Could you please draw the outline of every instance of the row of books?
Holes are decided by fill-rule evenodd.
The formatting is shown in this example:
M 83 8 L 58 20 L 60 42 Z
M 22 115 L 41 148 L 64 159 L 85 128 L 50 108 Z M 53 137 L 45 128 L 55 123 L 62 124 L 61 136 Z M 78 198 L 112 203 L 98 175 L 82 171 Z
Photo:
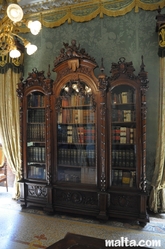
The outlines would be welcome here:
M 27 100 L 28 102 L 28 107 L 44 107 L 44 100 L 45 96 L 43 94 L 37 93 L 39 94 L 33 94 L 29 95 Z
M 82 166 L 95 166 L 95 150 L 89 149 L 91 150 L 79 149 L 74 149 L 64 148 L 60 148 L 58 151 L 58 164 L 61 165 L 65 165 Z
M 36 147 L 30 146 L 32 147 L 27 147 L 27 150 L 28 162 L 45 162 L 45 147 L 40 147 L 34 146 Z
M 28 124 L 27 127 L 27 140 L 30 141 L 30 140 L 35 141 L 44 141 L 45 139 L 45 124 L 41 124 L 43 123 L 39 124 Z
M 94 143 L 95 141 L 95 128 L 93 127 L 85 127 L 83 126 L 77 127 L 69 125 L 67 126 L 59 127 L 58 132 L 58 142 L 60 143 L 64 142 L 69 143 L 81 143 L 79 144 L 86 143 Z
M 58 180 L 61 181 L 68 182 L 72 182 L 88 184 L 95 184 L 96 180 L 96 170 L 97 169 L 85 166 L 78 171 L 76 170 L 68 170 L 70 169 L 62 170 L 60 169 L 58 172 Z
M 28 178 L 33 178 L 42 179 L 46 179 L 46 173 L 45 164 L 44 166 L 34 165 L 30 165 L 32 166 L 28 166 Z
M 32 123 L 38 123 L 45 122 L 45 109 L 31 109 L 26 112 L 28 112 L 27 115 L 27 122 Z
M 128 91 L 124 91 L 119 93 L 113 93 L 112 96 L 112 102 L 113 104 L 117 104 L 122 103 L 122 104 L 131 103 L 135 103 L 135 95 L 134 91 L 129 89 Z
M 119 126 L 113 126 L 112 129 L 112 143 L 123 144 L 132 144 L 136 143 L 136 128 L 131 127 Z
M 92 96 L 88 94 L 84 95 L 79 95 L 75 93 L 76 94 L 72 94 L 69 98 L 69 96 L 65 98 L 65 96 L 62 100 L 62 107 L 71 106 L 75 107 L 74 106 L 90 105 L 92 100 L 91 97 Z
M 112 150 L 112 167 L 120 167 L 135 168 L 136 164 L 136 158 L 135 153 L 133 149 L 127 150 L 121 149 L 123 150 Z
M 112 173 L 112 185 L 122 186 L 126 186 L 133 187 L 136 185 L 136 171 L 129 171 L 117 170 L 113 170 Z
M 71 123 L 75 124 L 86 123 L 95 123 L 95 112 L 91 109 L 69 109 L 64 108 L 66 109 L 62 109 L 62 112 L 59 112 L 58 115 L 58 123 L 71 124 Z
M 133 110 L 124 110 L 112 109 L 112 122 L 132 122 L 136 121 L 136 112 Z

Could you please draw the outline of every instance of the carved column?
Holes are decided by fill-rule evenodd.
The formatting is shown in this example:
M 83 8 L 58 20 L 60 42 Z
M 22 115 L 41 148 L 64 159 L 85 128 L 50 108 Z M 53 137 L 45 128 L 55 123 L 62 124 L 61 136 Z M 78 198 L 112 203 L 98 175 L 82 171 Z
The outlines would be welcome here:
M 99 89 L 101 94 L 100 99 L 100 125 L 101 131 L 100 138 L 101 142 L 100 149 L 101 147 L 100 156 L 100 163 L 101 169 L 99 170 L 100 174 L 100 184 L 99 203 L 100 212 L 97 218 L 108 219 L 107 213 L 108 193 L 106 193 L 107 184 L 107 180 L 106 175 L 107 177 L 106 168 L 106 94 L 108 83 L 108 79 L 104 73 L 103 60 L 102 58 L 101 73 L 98 78 L 99 80 Z
M 147 111 L 146 102 L 146 93 L 148 89 L 148 83 L 147 72 L 145 72 L 144 68 L 145 66 L 143 62 L 143 55 L 142 58 L 141 70 L 138 76 L 139 80 L 140 78 L 141 88 L 141 122 L 142 128 L 141 126 L 142 132 L 142 170 L 141 179 L 139 187 L 142 190 L 140 191 L 146 192 L 146 115 Z
M 20 128 L 20 150 L 21 160 L 20 171 L 20 175 L 21 179 L 19 180 L 20 186 L 20 195 L 19 202 L 21 205 L 22 206 L 26 206 L 25 197 L 25 190 L 24 177 L 24 173 L 23 156 L 23 103 L 24 89 L 24 85 L 23 78 L 21 78 L 21 82 L 18 83 L 18 87 L 16 91 L 17 91 L 17 95 L 19 98 L 19 110 Z

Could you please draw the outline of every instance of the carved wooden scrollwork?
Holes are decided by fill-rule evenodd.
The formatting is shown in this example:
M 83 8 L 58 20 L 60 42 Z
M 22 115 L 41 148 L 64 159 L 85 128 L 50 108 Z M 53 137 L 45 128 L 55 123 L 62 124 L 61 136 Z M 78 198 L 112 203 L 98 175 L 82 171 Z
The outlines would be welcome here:
M 76 58 L 87 59 L 93 61 L 95 64 L 95 59 L 88 55 L 85 50 L 84 48 L 80 48 L 80 44 L 78 45 L 76 44 L 76 40 L 72 40 L 70 45 L 67 43 L 65 43 L 63 42 L 64 47 L 60 49 L 60 55 L 55 59 L 54 63 L 54 67 L 55 67 L 60 63 L 66 60 Z M 76 62 L 76 67 L 78 66 Z M 75 63 L 74 64 L 75 66 Z
M 44 198 L 42 197 L 46 198 L 47 196 L 47 188 L 46 190 L 45 186 L 39 186 L 33 185 L 29 185 L 28 188 L 28 195 L 30 196 Z
M 88 195 L 88 194 L 84 192 L 76 191 L 57 190 L 57 198 L 59 202 L 63 202 L 64 203 L 66 202 L 72 204 L 83 205 L 96 206 L 98 203 L 98 198 L 97 200 L 95 193 L 93 196 L 92 194 Z
M 121 209 L 121 208 L 125 209 L 129 210 L 127 209 L 132 209 L 132 208 L 136 210 L 138 210 L 138 200 L 137 196 L 132 197 L 134 196 L 132 196 L 119 194 L 112 194 L 110 200 L 111 200 L 110 204 L 114 209 L 116 206 L 116 209 Z
M 114 80 L 118 79 L 121 75 L 125 75 L 130 79 L 135 80 L 137 78 L 134 74 L 133 72 L 135 71 L 134 66 L 133 68 L 133 63 L 131 62 L 126 62 L 124 57 L 121 57 L 118 62 L 119 63 L 112 63 L 110 74 L 111 72 L 111 75 L 110 80 Z
M 44 75 L 44 71 L 40 71 L 40 73 L 36 68 L 32 69 L 32 70 L 31 74 L 30 72 L 27 79 L 25 80 L 21 79 L 21 82 L 18 83 L 17 94 L 19 98 L 22 98 L 24 95 L 25 88 L 26 89 L 33 86 L 42 86 L 46 95 L 48 95 L 52 94 L 52 86 L 53 82 L 51 78 L 50 80 L 50 66 L 49 64 L 48 74 L 47 72 L 48 77 L 47 79 Z

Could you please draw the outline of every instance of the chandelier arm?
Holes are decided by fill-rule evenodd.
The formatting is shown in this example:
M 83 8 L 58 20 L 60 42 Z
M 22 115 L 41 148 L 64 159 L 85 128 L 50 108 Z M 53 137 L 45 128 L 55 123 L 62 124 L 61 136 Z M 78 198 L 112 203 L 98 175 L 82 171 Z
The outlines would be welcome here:
M 14 36 L 18 37 L 23 43 L 24 47 L 25 46 L 29 43 L 30 43 L 27 39 L 23 38 L 19 35 L 15 33 L 12 32 L 11 34 Z

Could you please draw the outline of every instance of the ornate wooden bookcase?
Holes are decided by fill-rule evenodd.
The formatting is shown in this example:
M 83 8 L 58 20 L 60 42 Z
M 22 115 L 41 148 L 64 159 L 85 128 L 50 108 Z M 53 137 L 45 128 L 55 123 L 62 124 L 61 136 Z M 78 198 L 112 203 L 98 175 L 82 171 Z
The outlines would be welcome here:
M 33 205 L 37 205 L 45 208 L 48 207 L 50 201 L 49 198 L 49 190 L 48 186 L 50 185 L 51 169 L 51 131 L 52 129 L 50 121 L 51 121 L 50 114 L 51 116 L 50 98 L 52 91 L 53 82 L 50 78 L 50 70 L 49 70 L 47 79 L 44 75 L 44 71 L 38 72 L 36 68 L 29 74 L 28 78 L 24 81 L 23 79 L 18 85 L 17 93 L 20 99 L 20 118 L 21 146 L 22 164 L 21 168 L 20 193 L 20 198 L 19 200 L 22 206 Z
M 146 211 L 146 177 L 145 173 L 146 163 L 146 92 L 148 88 L 148 83 L 147 74 L 144 69 L 143 56 L 140 73 L 136 77 L 134 74 L 134 68 L 132 62 L 126 62 L 124 58 L 120 58 L 118 63 L 113 63 L 111 69 L 111 76 L 109 79 L 107 98 L 107 119 L 108 140 L 107 145 L 109 158 L 108 159 L 108 164 L 110 168 L 109 175 L 109 183 L 106 190 L 110 196 L 110 201 L 108 209 L 108 215 L 116 217 L 126 217 L 138 219 L 142 224 L 149 220 Z
M 126 62 L 124 58 L 120 58 L 118 63 L 112 63 L 111 73 L 110 77 L 105 76 L 102 61 L 101 72 L 97 79 L 93 72 L 97 65 L 95 59 L 88 55 L 84 49 L 80 49 L 75 40 L 70 44 L 64 43 L 59 56 L 55 59 L 53 71 L 57 74 L 54 83 L 50 78 L 50 69 L 46 79 L 43 72 L 38 72 L 36 68 L 29 75 L 27 79 L 20 82 L 17 91 L 20 101 L 21 146 L 22 152 L 22 178 L 20 182 L 21 191 L 20 202 L 22 206 L 36 205 L 43 207 L 45 211 L 55 212 L 60 211 L 95 216 L 101 219 L 108 219 L 112 217 L 131 219 L 135 219 L 144 224 L 149 221 L 146 209 L 146 202 L 147 198 L 145 173 L 146 161 L 146 91 L 148 87 L 147 74 L 144 69 L 143 57 L 140 73 L 135 77 L 132 62 Z

